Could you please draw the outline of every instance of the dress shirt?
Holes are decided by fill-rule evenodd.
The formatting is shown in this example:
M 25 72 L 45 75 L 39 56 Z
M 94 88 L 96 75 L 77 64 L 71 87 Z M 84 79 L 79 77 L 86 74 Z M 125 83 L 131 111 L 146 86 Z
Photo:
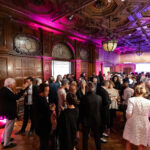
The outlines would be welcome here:
M 33 103 L 32 97 L 33 91 L 32 89 L 33 85 L 30 85 L 27 92 L 28 94 L 28 100 L 27 105 L 32 105 Z

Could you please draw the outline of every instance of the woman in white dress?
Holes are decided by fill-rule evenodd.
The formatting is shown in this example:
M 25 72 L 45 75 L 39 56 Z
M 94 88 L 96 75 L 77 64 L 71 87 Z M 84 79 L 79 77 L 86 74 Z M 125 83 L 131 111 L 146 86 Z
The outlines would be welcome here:
M 126 146 L 126 150 L 131 150 L 131 143 L 137 146 L 138 146 L 138 150 L 143 150 L 145 146 L 146 147 L 150 146 L 150 124 L 149 120 L 150 112 L 150 100 L 146 99 L 143 97 L 146 91 L 145 89 L 139 86 L 137 86 L 135 90 L 135 93 L 136 97 L 129 98 L 128 105 L 126 113 L 127 121 L 124 130 L 123 137 L 126 141 L 127 140 Z

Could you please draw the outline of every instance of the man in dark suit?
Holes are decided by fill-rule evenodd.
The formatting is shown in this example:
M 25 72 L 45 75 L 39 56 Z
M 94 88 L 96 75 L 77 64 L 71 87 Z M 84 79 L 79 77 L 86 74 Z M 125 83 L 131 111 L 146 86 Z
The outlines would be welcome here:
M 22 89 L 18 94 L 14 94 L 14 92 L 16 85 L 16 81 L 12 78 L 7 78 L 4 83 L 4 87 L 1 89 L 0 90 L 0 116 L 6 117 L 7 119 L 6 125 L 5 126 L 5 130 L 4 130 L 2 142 L 4 150 L 6 148 L 11 148 L 16 146 L 16 144 L 12 143 L 13 138 L 10 138 L 14 125 L 15 121 L 15 119 L 17 116 L 17 107 L 16 100 L 17 100 L 22 97 L 28 86 L 27 82 Z
M 50 86 L 49 97 L 50 103 L 54 103 L 57 107 L 58 103 L 58 99 L 57 92 L 58 88 L 56 84 L 55 85 L 55 80 L 53 76 L 50 77 L 50 81 L 49 88 Z
M 105 80 L 103 84 L 103 86 L 98 86 L 96 92 L 96 94 L 101 96 L 102 98 L 102 103 L 103 107 L 101 108 L 103 108 L 102 113 L 102 127 L 100 133 L 101 133 L 101 142 L 105 143 L 108 141 L 106 140 L 103 138 L 102 137 L 103 136 L 107 137 L 109 136 L 105 133 L 104 132 L 109 124 L 109 106 L 111 103 L 111 99 L 110 101 L 109 95 L 106 89 L 108 89 L 109 85 L 109 81 L 107 80 Z
M 101 71 L 100 70 L 98 77 L 98 84 L 101 85 L 103 84 L 104 80 L 103 76 Z
M 33 134 L 34 128 L 33 117 L 32 113 L 32 109 L 34 101 L 35 99 L 36 101 L 37 91 L 37 86 L 33 85 L 33 79 L 32 77 L 28 77 L 26 80 L 26 81 L 29 85 L 28 90 L 27 88 L 26 93 L 27 93 L 24 99 L 24 118 L 22 127 L 20 131 L 16 133 L 16 135 L 19 134 L 23 134 L 24 136 L 25 132 L 25 128 L 26 129 L 29 118 L 30 118 L 31 122 L 31 125 L 30 130 L 28 134 L 29 136 Z
M 84 96 L 81 102 L 80 107 L 80 122 L 82 123 L 83 131 L 83 150 L 88 150 L 88 136 L 90 131 L 93 131 L 97 150 L 101 150 L 100 139 L 99 141 L 100 137 L 99 130 L 101 126 L 101 117 L 102 105 L 102 101 L 101 97 L 95 94 L 94 89 L 95 88 L 93 83 L 91 82 L 89 82 L 87 86 L 87 90 L 88 92 L 86 96 Z

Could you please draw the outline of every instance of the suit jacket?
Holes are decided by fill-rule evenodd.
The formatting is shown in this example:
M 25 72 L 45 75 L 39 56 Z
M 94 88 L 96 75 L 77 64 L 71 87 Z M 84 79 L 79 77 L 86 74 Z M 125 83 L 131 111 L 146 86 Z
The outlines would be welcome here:
M 56 84 L 54 83 L 50 83 L 49 87 L 50 85 L 50 90 L 49 95 L 50 103 L 55 103 L 57 107 L 58 102 L 58 98 L 57 93 L 58 88 Z
M 46 99 L 45 97 L 37 96 L 37 98 L 33 105 L 33 115 L 36 134 L 40 136 L 45 136 L 50 134 L 51 126 L 50 117 L 50 113 L 49 104 Z
M 108 108 L 109 110 L 109 104 L 110 106 L 111 102 L 108 92 L 103 88 L 104 87 L 98 86 L 96 92 L 96 94 L 101 96 L 102 98 L 103 109 L 104 108 Z
M 81 87 L 77 90 L 77 94 L 76 94 L 78 99 L 81 101 L 83 96 L 84 96 L 82 92 Z M 85 87 L 85 95 L 87 95 L 87 89 Z
M 102 97 L 102 106 L 103 104 L 102 111 L 102 126 L 105 127 L 110 125 L 110 120 L 109 111 L 109 107 L 111 103 L 111 101 L 108 93 L 103 87 L 99 86 L 98 85 L 96 93 Z
M 61 85 L 59 82 L 55 82 L 55 85 L 57 90 L 58 92 L 58 90 Z
M 10 120 L 14 120 L 16 118 L 17 114 L 17 105 L 16 100 L 17 100 L 22 97 L 26 89 L 25 90 L 21 90 L 18 94 L 14 94 L 12 91 L 5 87 L 4 86 L 1 90 L 0 88 L 0 116 L 6 116 L 6 118 Z
M 94 92 L 88 92 L 86 96 L 84 96 L 80 104 L 80 122 L 81 122 L 83 126 L 94 127 L 100 127 L 101 123 L 101 118 L 102 104 L 102 100 L 101 96 L 96 95 Z
M 32 105 L 36 99 L 36 98 L 38 94 L 38 87 L 35 85 L 33 85 L 32 88 Z M 27 105 L 28 101 L 28 94 L 27 94 L 24 99 L 24 104 Z M 26 93 L 28 90 L 27 88 Z

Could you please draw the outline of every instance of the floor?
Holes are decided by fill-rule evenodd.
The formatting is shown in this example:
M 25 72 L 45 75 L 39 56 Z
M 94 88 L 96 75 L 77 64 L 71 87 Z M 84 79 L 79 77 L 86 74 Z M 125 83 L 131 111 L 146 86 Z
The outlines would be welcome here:
M 17 145 L 16 147 L 11 149 L 6 149 L 9 150 L 38 150 L 39 148 L 39 140 L 37 136 L 35 135 L 28 137 L 27 135 L 23 136 L 19 135 L 14 135 L 14 133 L 20 129 L 22 124 L 22 122 L 21 121 L 17 121 L 15 124 L 15 125 L 12 136 L 13 137 L 15 138 L 15 143 L 16 141 Z M 125 142 L 122 138 L 122 132 L 120 120 L 120 114 L 118 114 L 115 122 L 116 131 L 115 133 L 111 133 L 109 138 L 108 139 L 108 143 L 104 144 L 102 144 L 102 150 L 125 150 Z M 89 140 L 89 150 L 95 150 L 95 144 L 93 138 L 90 137 Z M 0 142 L 2 138 L 3 129 L 0 129 Z M 132 150 L 136 150 L 137 148 L 134 146 L 132 146 Z M 81 146 L 81 141 L 79 145 L 80 149 L 81 150 L 82 144 Z M 2 149 L 2 146 L 0 144 L 0 150 Z M 145 148 L 145 150 L 149 150 L 147 149 Z M 28 127 L 29 129 L 29 126 Z M 82 138 L 82 135 L 81 136 Z

